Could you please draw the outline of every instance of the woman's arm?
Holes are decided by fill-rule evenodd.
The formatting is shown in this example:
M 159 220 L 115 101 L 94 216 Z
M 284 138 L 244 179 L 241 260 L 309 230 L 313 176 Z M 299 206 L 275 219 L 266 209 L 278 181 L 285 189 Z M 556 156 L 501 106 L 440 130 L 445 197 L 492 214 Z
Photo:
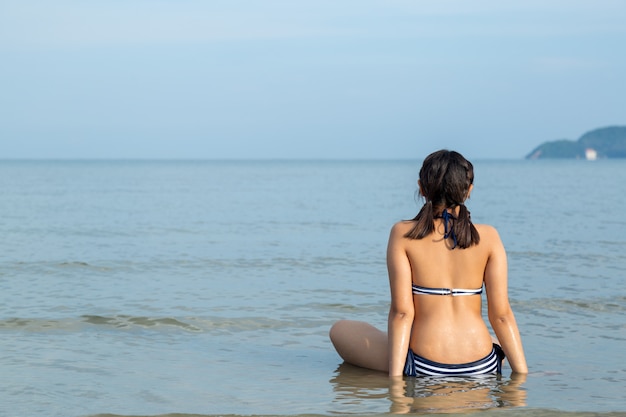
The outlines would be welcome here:
M 412 291 L 412 277 L 411 266 L 404 247 L 404 229 L 399 222 L 391 230 L 387 251 L 387 263 L 391 295 L 391 302 L 388 321 L 389 376 L 402 376 L 408 350 L 414 316 L 414 309 Z
M 510 306 L 508 295 L 508 286 L 507 259 L 505 250 L 497 231 L 493 228 L 489 227 L 481 231 L 481 241 L 484 237 L 489 239 L 489 243 L 492 247 L 485 271 L 484 278 L 488 303 L 488 316 L 491 324 L 512 368 L 513 372 L 526 374 L 528 370 L 520 335 L 513 312 Z

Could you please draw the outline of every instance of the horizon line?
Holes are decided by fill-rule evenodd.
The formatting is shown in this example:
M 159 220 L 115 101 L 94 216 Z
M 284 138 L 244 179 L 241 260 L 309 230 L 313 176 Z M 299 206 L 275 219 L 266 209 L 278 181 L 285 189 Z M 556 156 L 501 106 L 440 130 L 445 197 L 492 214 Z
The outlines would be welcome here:
M 377 157 L 366 158 L 332 157 L 279 157 L 253 158 L 239 157 L 241 158 L 227 157 L 216 158 L 202 157 L 0 157 L 0 162 L 17 162 L 21 161 L 28 162 L 44 161 L 51 162 L 376 162 L 405 161 L 409 162 L 423 160 L 427 154 L 425 156 L 412 158 L 400 157 L 377 158 Z M 480 157 L 471 159 L 476 161 L 481 160 L 501 161 L 512 160 L 525 160 L 528 158 L 522 157 Z

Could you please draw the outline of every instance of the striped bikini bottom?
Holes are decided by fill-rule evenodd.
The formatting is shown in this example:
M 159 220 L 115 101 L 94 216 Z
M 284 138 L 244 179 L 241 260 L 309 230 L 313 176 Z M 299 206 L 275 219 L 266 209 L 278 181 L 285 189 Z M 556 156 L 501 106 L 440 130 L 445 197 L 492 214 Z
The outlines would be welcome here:
M 445 364 L 429 360 L 416 354 L 409 348 L 404 369 L 404 376 L 470 376 L 490 374 L 501 374 L 502 366 L 502 362 L 506 355 L 498 344 L 493 344 L 493 348 L 491 352 L 483 358 L 473 362 L 458 364 Z

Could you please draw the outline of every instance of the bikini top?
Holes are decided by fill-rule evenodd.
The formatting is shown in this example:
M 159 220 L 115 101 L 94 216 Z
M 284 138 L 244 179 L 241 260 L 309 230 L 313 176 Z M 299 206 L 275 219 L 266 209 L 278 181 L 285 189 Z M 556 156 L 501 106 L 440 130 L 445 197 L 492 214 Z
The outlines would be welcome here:
M 436 288 L 432 288 L 424 287 L 412 284 L 412 290 L 413 294 L 430 295 L 443 295 L 458 296 L 479 295 L 484 291 L 482 287 L 475 289 Z

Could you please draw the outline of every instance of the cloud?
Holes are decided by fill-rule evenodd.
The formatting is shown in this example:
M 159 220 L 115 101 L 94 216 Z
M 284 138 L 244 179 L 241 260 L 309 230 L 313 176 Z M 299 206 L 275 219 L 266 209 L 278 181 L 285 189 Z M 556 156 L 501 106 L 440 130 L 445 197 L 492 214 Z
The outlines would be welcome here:
M 294 38 L 343 37 L 423 37 L 492 36 L 546 36 L 588 33 L 625 33 L 623 22 L 626 8 L 620 2 L 608 0 L 594 1 L 531 1 L 515 3 L 485 0 L 470 3 L 460 0 L 422 1 L 417 2 L 404 0 L 339 2 L 328 0 L 305 1 L 271 0 L 262 1 L 228 0 L 201 1 L 197 0 L 93 0 L 88 2 L 75 0 L 4 0 L 0 6 L 0 47 L 69 47 L 93 45 L 147 44 L 205 42 Z
M 9 0 L 2 7 L 0 15 L 0 44 L 7 46 L 68 46 L 195 42 L 253 39 L 273 39 L 287 37 L 327 36 L 346 33 L 348 29 L 333 23 L 334 13 L 340 11 L 323 3 L 270 1 L 266 2 L 230 1 L 148 1 L 144 0 L 124 1 L 92 1 L 88 2 L 66 1 L 51 2 L 39 0 L 29 0 L 21 1 Z

